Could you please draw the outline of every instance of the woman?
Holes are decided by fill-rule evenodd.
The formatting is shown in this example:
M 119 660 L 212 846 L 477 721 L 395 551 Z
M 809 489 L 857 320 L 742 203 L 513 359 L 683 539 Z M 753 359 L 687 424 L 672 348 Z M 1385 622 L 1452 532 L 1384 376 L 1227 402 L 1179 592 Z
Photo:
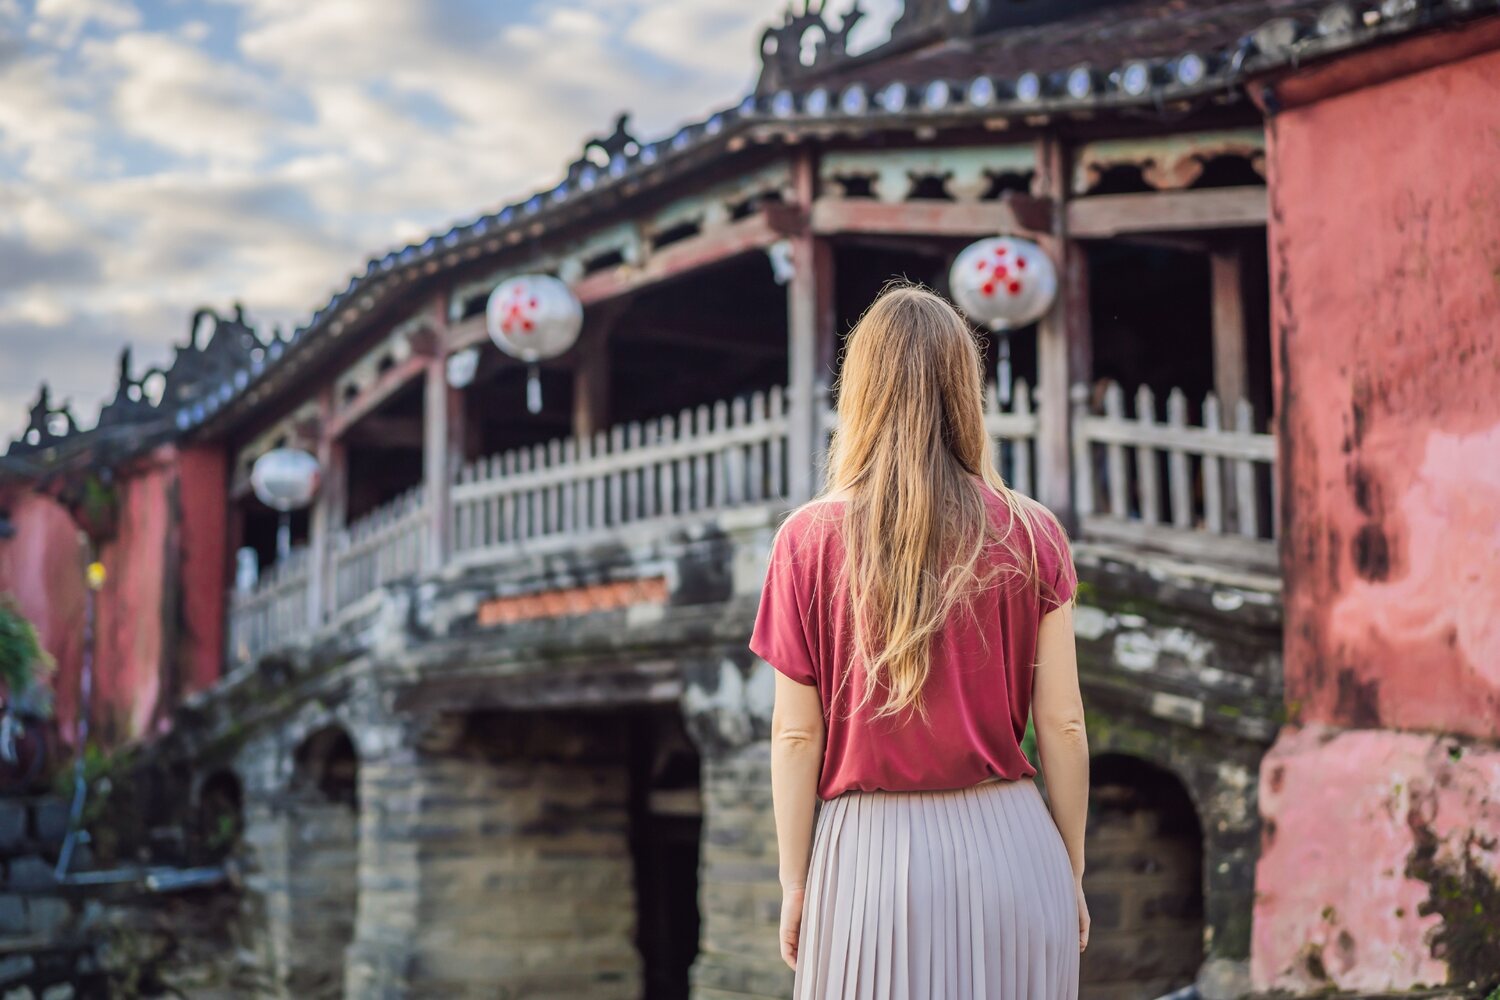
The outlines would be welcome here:
M 997 474 L 983 420 L 982 360 L 969 326 L 945 300 L 920 288 L 901 286 L 880 296 L 849 336 L 840 384 L 839 417 L 824 492 L 785 521 L 776 536 L 750 648 L 778 671 L 772 730 L 773 797 L 782 885 L 781 951 L 794 970 L 797 1000 L 1073 1000 L 1090 922 L 1081 887 L 1088 759 L 1070 614 L 1075 578 L 1064 533 L 1046 509 L 1010 491 Z M 1050 796 L 1044 804 L 1020 744 L 1031 715 Z

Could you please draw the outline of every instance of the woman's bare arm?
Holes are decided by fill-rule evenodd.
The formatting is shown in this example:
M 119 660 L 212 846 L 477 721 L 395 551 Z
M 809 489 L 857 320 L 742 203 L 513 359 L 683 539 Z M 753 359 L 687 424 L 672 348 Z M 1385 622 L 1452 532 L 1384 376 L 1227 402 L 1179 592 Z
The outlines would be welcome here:
M 816 793 L 824 754 L 825 729 L 818 692 L 814 686 L 801 684 L 777 673 L 772 723 L 771 760 L 773 805 L 779 856 L 779 873 L 784 895 L 780 937 L 783 958 L 795 969 L 797 941 L 800 928 L 803 894 L 810 861 Z
M 816 792 L 824 750 L 825 730 L 818 693 L 815 687 L 798 683 L 778 673 L 772 719 L 771 754 L 773 804 L 778 843 L 782 887 L 802 887 L 809 865 Z
M 1038 660 L 1034 677 L 1032 708 L 1037 742 L 1051 813 L 1066 845 L 1075 880 L 1081 880 L 1084 869 L 1084 839 L 1089 783 L 1089 753 L 1078 674 L 1072 606 L 1068 603 L 1043 617 L 1038 638 Z

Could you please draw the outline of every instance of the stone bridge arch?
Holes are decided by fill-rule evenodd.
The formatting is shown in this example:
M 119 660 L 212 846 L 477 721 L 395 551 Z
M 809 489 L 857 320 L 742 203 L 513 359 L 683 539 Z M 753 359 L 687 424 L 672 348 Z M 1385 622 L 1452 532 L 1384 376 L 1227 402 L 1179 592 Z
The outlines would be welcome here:
M 1112 783 L 1175 784 L 1183 796 L 1174 808 L 1193 811 L 1199 832 L 1198 875 L 1202 903 L 1200 943 L 1195 981 L 1207 1000 L 1223 1000 L 1248 993 L 1251 916 L 1254 903 L 1255 866 L 1259 851 L 1258 772 L 1268 744 L 1175 718 L 1166 718 L 1091 695 L 1086 689 L 1089 742 L 1096 766 L 1103 766 L 1102 776 Z
M 1093 920 L 1091 943 L 1080 968 L 1083 994 L 1095 1000 L 1163 995 L 1195 981 L 1202 962 L 1204 936 L 1203 837 L 1197 809 L 1184 783 L 1173 773 L 1137 756 L 1108 752 L 1092 758 L 1085 887 Z

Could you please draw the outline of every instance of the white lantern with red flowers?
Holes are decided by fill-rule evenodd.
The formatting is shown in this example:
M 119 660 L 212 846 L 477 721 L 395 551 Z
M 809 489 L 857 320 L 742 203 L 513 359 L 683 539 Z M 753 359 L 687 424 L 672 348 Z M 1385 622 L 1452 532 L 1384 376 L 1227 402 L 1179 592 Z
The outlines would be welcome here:
M 573 346 L 581 330 L 583 318 L 583 306 L 564 282 L 550 275 L 530 274 L 509 279 L 496 287 L 488 299 L 486 317 L 489 336 L 502 351 L 528 364 L 527 404 L 529 412 L 536 413 L 541 409 L 541 392 L 537 366 L 540 361 L 560 355 Z
M 1051 308 L 1057 293 L 1057 275 L 1052 260 L 1040 246 L 1029 240 L 1003 236 L 983 239 L 965 248 L 955 259 L 950 275 L 950 288 L 954 301 L 970 317 L 998 334 L 997 378 L 1002 403 L 1009 403 L 1011 378 L 1009 332 L 1035 322 Z

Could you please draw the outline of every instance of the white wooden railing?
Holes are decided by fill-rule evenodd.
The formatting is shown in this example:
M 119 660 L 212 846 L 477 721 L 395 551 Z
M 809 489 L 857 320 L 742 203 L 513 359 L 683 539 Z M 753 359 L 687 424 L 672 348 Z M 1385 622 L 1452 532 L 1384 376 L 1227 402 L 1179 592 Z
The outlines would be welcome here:
M 289 642 L 306 634 L 310 628 L 308 590 L 310 554 L 306 547 L 299 547 L 265 570 L 252 591 L 232 594 L 230 602 L 230 650 L 235 663 L 244 663 L 255 659 L 268 650 L 283 647 Z
M 494 455 L 461 468 L 450 491 L 449 551 L 440 560 L 427 558 L 437 514 L 418 487 L 329 538 L 323 598 L 315 621 L 309 591 L 310 554 L 303 548 L 267 571 L 253 591 L 231 598 L 230 638 L 233 658 L 240 663 L 295 640 L 388 583 L 417 575 L 438 563 L 476 565 L 546 545 L 579 545 L 637 523 L 670 524 L 738 507 L 780 503 L 787 499 L 789 418 L 785 391 L 779 388 L 601 432 Z M 1273 436 L 1255 431 L 1250 407 L 1242 402 L 1228 420 L 1211 393 L 1191 416 L 1182 392 L 1170 392 L 1161 415 L 1150 389 L 1137 390 L 1130 413 L 1121 387 L 1111 383 L 1092 407 L 1085 387 L 1074 388 L 1072 474 L 1080 537 L 1148 547 L 1210 562 L 1237 562 L 1268 569 L 1274 565 L 1276 525 Z M 1002 475 L 1017 491 L 1034 492 L 1039 415 L 1027 383 L 1017 382 L 1010 405 L 1003 408 L 991 383 L 983 417 Z M 837 425 L 837 413 L 823 404 L 817 417 L 824 442 Z
M 1009 410 L 1002 407 L 996 385 L 993 381 L 987 385 L 984 417 L 985 425 L 993 446 L 996 465 L 1008 485 L 1022 493 L 1033 496 L 1034 484 L 1035 449 L 1038 421 L 1029 386 L 1023 379 L 1015 383 Z M 839 423 L 836 409 L 825 404 L 819 419 L 822 435 L 822 452 L 825 457 L 829 438 Z
M 1227 420 L 1215 395 L 1209 392 L 1201 406 L 1199 419 L 1190 423 L 1186 396 L 1174 388 L 1166 398 L 1165 421 L 1160 421 L 1153 392 L 1144 385 L 1135 392 L 1133 413 L 1127 414 L 1124 390 L 1116 383 L 1108 383 L 1096 408 L 1085 386 L 1074 387 L 1073 440 L 1074 495 L 1084 535 L 1159 547 L 1194 557 L 1225 558 L 1268 566 L 1274 564 L 1278 517 L 1274 476 L 1276 441 L 1272 434 L 1256 432 L 1251 405 L 1242 399 Z
M 429 527 L 423 489 L 417 487 L 397 497 L 334 535 L 331 556 L 334 610 L 339 611 L 386 584 L 418 573 L 422 568 Z
M 785 391 L 777 386 L 768 391 L 683 411 L 678 415 L 613 427 L 610 431 L 507 452 L 464 466 L 453 488 L 452 556 L 462 562 L 483 561 L 500 552 L 556 535 L 581 540 L 636 522 L 674 519 L 781 499 L 787 494 L 787 422 Z

